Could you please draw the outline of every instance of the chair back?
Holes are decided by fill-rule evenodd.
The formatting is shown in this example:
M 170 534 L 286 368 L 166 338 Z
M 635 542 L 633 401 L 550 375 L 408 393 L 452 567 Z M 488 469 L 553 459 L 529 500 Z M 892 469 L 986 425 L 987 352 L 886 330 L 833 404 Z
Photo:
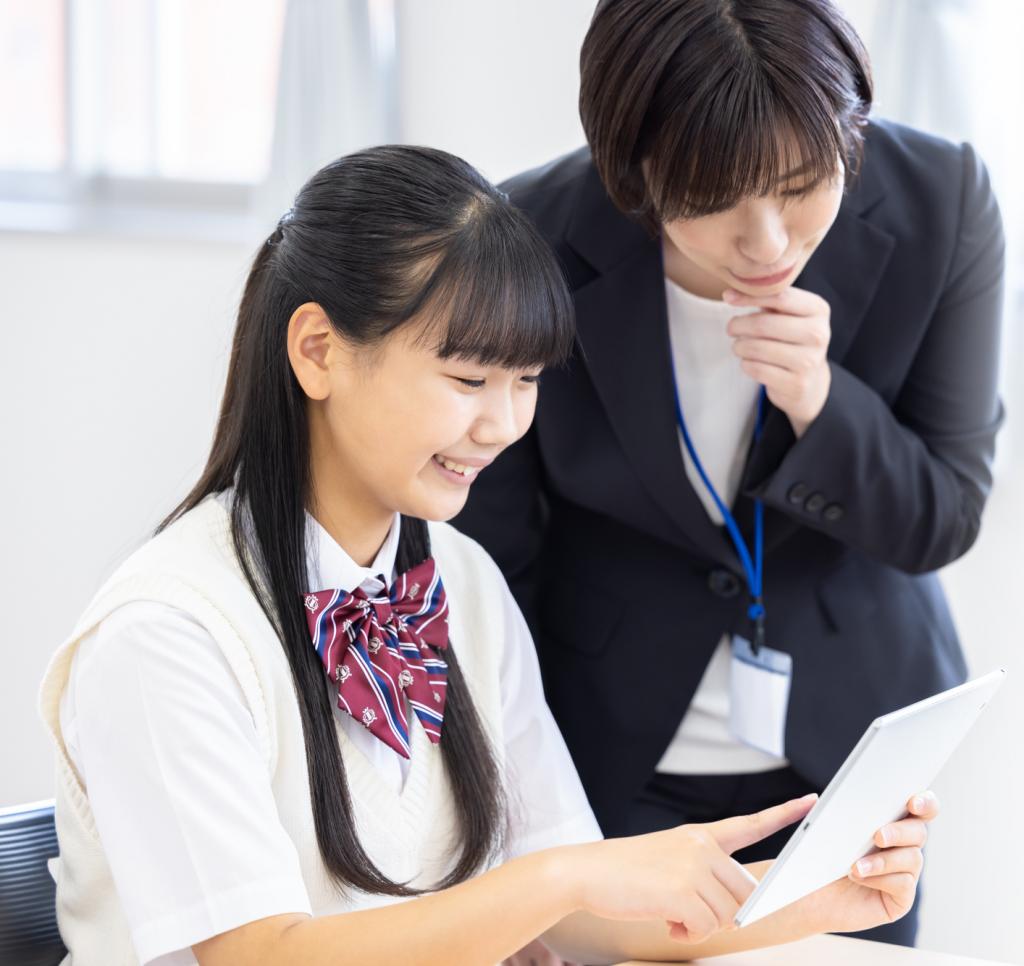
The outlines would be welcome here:
M 55 906 L 55 884 L 47 866 L 47 859 L 58 855 L 58 845 L 54 822 L 53 801 L 48 801 L 0 809 L 0 962 L 5 966 L 57 966 L 67 954 L 57 928 Z

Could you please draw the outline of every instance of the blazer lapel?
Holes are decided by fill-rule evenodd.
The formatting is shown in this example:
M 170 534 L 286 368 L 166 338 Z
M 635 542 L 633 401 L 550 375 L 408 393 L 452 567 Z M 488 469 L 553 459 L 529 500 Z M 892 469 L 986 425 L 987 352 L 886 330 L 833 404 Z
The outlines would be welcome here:
M 666 534 L 692 551 L 728 566 L 739 568 L 739 558 L 724 532 L 711 521 L 687 477 L 681 453 L 675 413 L 674 391 L 660 243 L 615 210 L 597 182 L 600 198 L 577 210 L 584 214 L 570 225 L 568 240 L 601 274 L 575 291 L 579 341 L 583 360 L 606 410 L 614 432 L 640 480 L 677 528 L 676 534 Z M 594 183 L 584 187 L 594 193 Z
M 891 235 L 851 212 L 841 210 L 831 229 L 795 283 L 798 287 L 814 292 L 826 300 L 830 306 L 832 332 L 828 355 L 833 361 L 839 362 L 844 358 L 873 299 L 896 241 Z

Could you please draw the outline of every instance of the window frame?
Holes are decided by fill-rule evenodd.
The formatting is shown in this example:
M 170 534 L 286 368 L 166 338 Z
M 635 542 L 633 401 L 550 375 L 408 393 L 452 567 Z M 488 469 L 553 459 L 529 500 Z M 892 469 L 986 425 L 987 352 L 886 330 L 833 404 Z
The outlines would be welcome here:
M 250 243 L 257 220 L 254 211 L 262 182 L 191 180 L 163 177 L 156 175 L 134 177 L 87 171 L 85 116 L 89 114 L 88 94 L 75 90 L 75 78 L 83 51 L 96 42 L 97 22 L 83 27 L 81 0 L 61 0 L 65 111 L 62 118 L 65 152 L 64 163 L 56 170 L 17 169 L 0 167 L 0 233 L 20 232 L 107 234 L 135 237 L 205 239 Z M 394 85 L 395 64 L 373 42 L 374 72 L 385 87 Z M 390 6 L 363 0 L 368 6 L 375 5 L 373 25 L 378 30 L 395 32 L 394 13 Z M 148 4 L 151 22 L 156 23 L 156 0 L 139 0 Z

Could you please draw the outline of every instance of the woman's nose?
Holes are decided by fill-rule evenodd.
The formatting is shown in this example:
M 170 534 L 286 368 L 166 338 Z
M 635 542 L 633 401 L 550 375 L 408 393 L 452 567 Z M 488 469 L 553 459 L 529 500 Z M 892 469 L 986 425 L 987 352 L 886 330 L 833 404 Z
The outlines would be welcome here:
M 780 269 L 786 267 L 778 264 L 785 256 L 788 246 L 788 233 L 781 218 L 762 212 L 746 225 L 738 241 L 738 247 L 744 259 L 748 260 L 751 268 Z

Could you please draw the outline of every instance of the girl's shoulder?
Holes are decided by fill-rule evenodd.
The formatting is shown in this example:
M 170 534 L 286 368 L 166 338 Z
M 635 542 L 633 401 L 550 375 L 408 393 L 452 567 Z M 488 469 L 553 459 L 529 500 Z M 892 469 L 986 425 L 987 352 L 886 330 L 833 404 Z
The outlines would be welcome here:
M 511 593 L 500 569 L 484 548 L 479 543 L 447 523 L 429 523 L 431 550 L 447 594 L 451 613 L 452 633 L 461 643 L 460 655 L 465 654 L 467 647 L 482 652 L 480 660 L 496 669 L 511 635 L 507 620 L 501 616 L 508 613 Z
M 147 538 L 116 567 L 107 580 L 108 584 L 123 578 L 127 575 L 161 566 L 173 568 L 177 564 L 195 563 L 197 557 L 214 556 L 231 547 L 231 525 L 229 508 L 216 494 L 205 498 L 193 508 L 183 513 L 163 529 Z
M 229 511 L 220 499 L 210 496 L 143 543 L 123 560 L 102 584 L 79 619 L 75 634 L 82 634 L 122 604 L 141 599 L 160 600 L 191 612 L 187 599 L 213 586 L 237 593 L 249 593 L 233 546 Z
M 499 568 L 487 551 L 475 540 L 448 523 L 431 521 L 428 525 L 432 555 L 436 561 L 443 581 L 447 587 L 454 583 L 463 583 L 474 589 L 491 588 L 500 591 L 504 586 L 504 579 Z

